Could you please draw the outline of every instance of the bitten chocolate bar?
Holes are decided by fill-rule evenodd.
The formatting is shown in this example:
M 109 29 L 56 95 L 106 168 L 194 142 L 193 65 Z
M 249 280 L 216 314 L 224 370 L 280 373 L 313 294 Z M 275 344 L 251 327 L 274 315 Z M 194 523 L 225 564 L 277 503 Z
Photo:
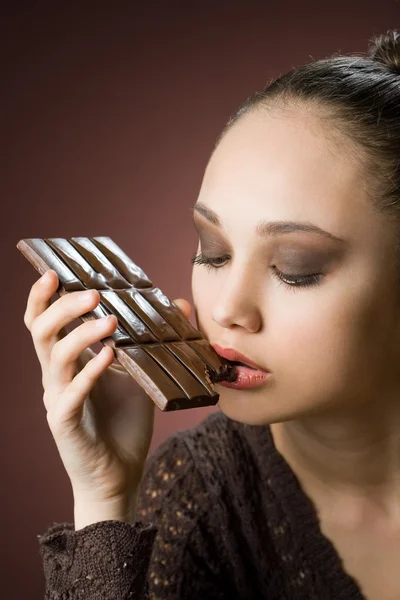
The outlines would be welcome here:
M 233 381 L 236 376 L 235 369 L 224 359 L 219 356 L 202 335 L 160 289 L 155 287 L 143 271 L 108 237 L 76 237 L 69 239 L 60 238 L 32 239 L 23 239 L 16 246 L 41 275 L 51 268 L 58 274 L 60 285 L 57 293 L 61 296 L 68 293 L 90 289 L 97 289 L 101 298 L 99 305 L 93 311 L 81 316 L 82 322 L 113 314 L 118 318 L 118 326 L 113 335 L 102 340 L 103 344 L 113 347 L 116 359 L 145 391 L 162 411 L 178 410 L 217 404 L 219 397 L 213 384 L 222 380 Z

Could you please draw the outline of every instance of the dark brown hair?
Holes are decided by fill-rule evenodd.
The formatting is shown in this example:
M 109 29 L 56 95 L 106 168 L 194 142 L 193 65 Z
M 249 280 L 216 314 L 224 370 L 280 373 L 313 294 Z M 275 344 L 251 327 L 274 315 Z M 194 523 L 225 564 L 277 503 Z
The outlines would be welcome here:
M 260 92 L 253 93 L 240 107 L 229 120 L 216 144 L 241 116 L 254 110 L 287 110 L 298 109 L 308 111 L 329 131 L 329 140 L 333 145 L 340 141 L 343 152 L 343 136 L 352 142 L 346 149 L 359 164 L 362 170 L 365 189 L 377 211 L 392 216 L 388 221 L 398 237 L 394 259 L 400 276 L 400 229 L 397 225 L 397 220 L 400 216 L 400 35 L 398 31 L 388 31 L 388 33 L 372 38 L 366 54 L 345 56 L 336 54 L 326 59 L 315 60 L 292 70 L 272 81 Z

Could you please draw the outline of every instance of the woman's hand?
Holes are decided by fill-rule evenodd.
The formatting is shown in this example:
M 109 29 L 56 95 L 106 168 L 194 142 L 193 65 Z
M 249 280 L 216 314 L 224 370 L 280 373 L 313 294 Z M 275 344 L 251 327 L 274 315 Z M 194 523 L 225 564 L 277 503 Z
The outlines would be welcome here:
M 155 405 L 136 382 L 114 359 L 114 353 L 111 347 L 105 346 L 97 356 L 88 346 L 112 334 L 117 326 L 117 319 L 114 315 L 83 323 L 67 335 L 65 326 L 78 317 L 94 309 L 100 301 L 100 294 L 95 290 L 65 294 L 51 305 L 50 300 L 59 285 L 57 273 L 49 271 L 31 287 L 24 319 L 25 323 L 32 335 L 34 346 L 42 369 L 43 399 L 47 414 L 47 420 L 62 460 L 71 482 L 75 500 L 88 505 L 92 503 L 118 503 L 120 499 L 135 498 L 141 479 L 153 432 Z M 189 319 L 190 305 L 186 300 L 176 300 L 176 304 Z

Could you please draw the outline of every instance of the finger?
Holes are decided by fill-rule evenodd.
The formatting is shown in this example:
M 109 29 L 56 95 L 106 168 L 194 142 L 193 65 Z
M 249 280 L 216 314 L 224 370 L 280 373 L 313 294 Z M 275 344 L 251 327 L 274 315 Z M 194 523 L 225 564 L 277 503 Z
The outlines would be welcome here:
M 189 319 L 190 317 L 191 309 L 190 304 L 187 300 L 183 299 L 177 299 L 172 302 L 184 313 L 184 315 Z
M 75 376 L 63 393 L 62 398 L 52 406 L 47 415 L 48 421 L 53 433 L 65 433 L 66 429 L 75 428 L 81 420 L 84 403 L 86 399 L 97 380 L 108 367 L 112 364 L 114 357 L 114 353 L 111 347 L 105 346 L 93 359 L 89 361 L 81 372 Z
M 82 351 L 77 360 L 77 373 L 84 368 L 85 365 L 93 358 L 97 355 L 91 348 L 86 348 L 86 349 Z M 68 332 L 65 327 L 60 331 L 59 338 L 60 336 L 60 340 L 68 335 Z
M 52 270 L 48 270 L 42 276 L 32 287 L 28 298 L 26 310 L 24 316 L 24 322 L 30 332 L 32 323 L 34 319 L 45 311 L 51 304 L 51 298 L 57 290 L 59 285 L 59 281 L 57 273 Z M 66 328 L 62 328 L 59 334 L 60 337 L 64 337 L 68 334 Z
M 106 337 L 110 336 L 117 326 L 118 322 L 114 314 L 106 317 L 86 322 L 78 327 L 61 340 L 55 344 L 51 353 L 51 357 L 48 372 L 48 380 L 47 385 L 52 394 L 59 394 L 63 393 L 64 389 L 70 384 L 76 373 L 76 362 L 80 354 L 90 345 Z
M 47 309 L 50 305 L 51 298 L 58 288 L 59 282 L 58 277 L 55 271 L 49 270 L 32 285 L 28 298 L 24 318 L 24 323 L 30 332 L 33 320 Z
M 94 309 L 100 301 L 100 296 L 98 290 L 88 290 L 84 292 L 75 292 L 69 293 L 63 296 L 51 305 L 34 319 L 31 326 L 31 332 L 35 349 L 43 370 L 47 370 L 53 346 L 65 335 L 65 327 L 76 318 Z

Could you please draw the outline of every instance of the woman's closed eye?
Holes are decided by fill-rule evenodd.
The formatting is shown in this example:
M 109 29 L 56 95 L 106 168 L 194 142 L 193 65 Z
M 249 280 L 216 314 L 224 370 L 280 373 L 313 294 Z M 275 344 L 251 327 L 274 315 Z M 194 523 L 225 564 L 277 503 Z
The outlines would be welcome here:
M 191 261 L 193 265 L 204 265 L 210 270 L 214 268 L 219 268 L 231 257 L 228 255 L 212 257 L 207 256 L 202 253 L 195 253 L 192 258 Z
M 283 273 L 274 265 L 272 268 L 273 275 L 278 279 L 279 283 L 282 283 L 293 291 L 293 288 L 304 288 L 318 285 L 323 277 L 324 276 L 320 273 L 301 275 Z M 207 256 L 202 253 L 195 253 L 191 260 L 193 265 L 201 265 L 206 266 L 209 271 L 223 267 L 230 258 L 230 255 L 216 256 Z

